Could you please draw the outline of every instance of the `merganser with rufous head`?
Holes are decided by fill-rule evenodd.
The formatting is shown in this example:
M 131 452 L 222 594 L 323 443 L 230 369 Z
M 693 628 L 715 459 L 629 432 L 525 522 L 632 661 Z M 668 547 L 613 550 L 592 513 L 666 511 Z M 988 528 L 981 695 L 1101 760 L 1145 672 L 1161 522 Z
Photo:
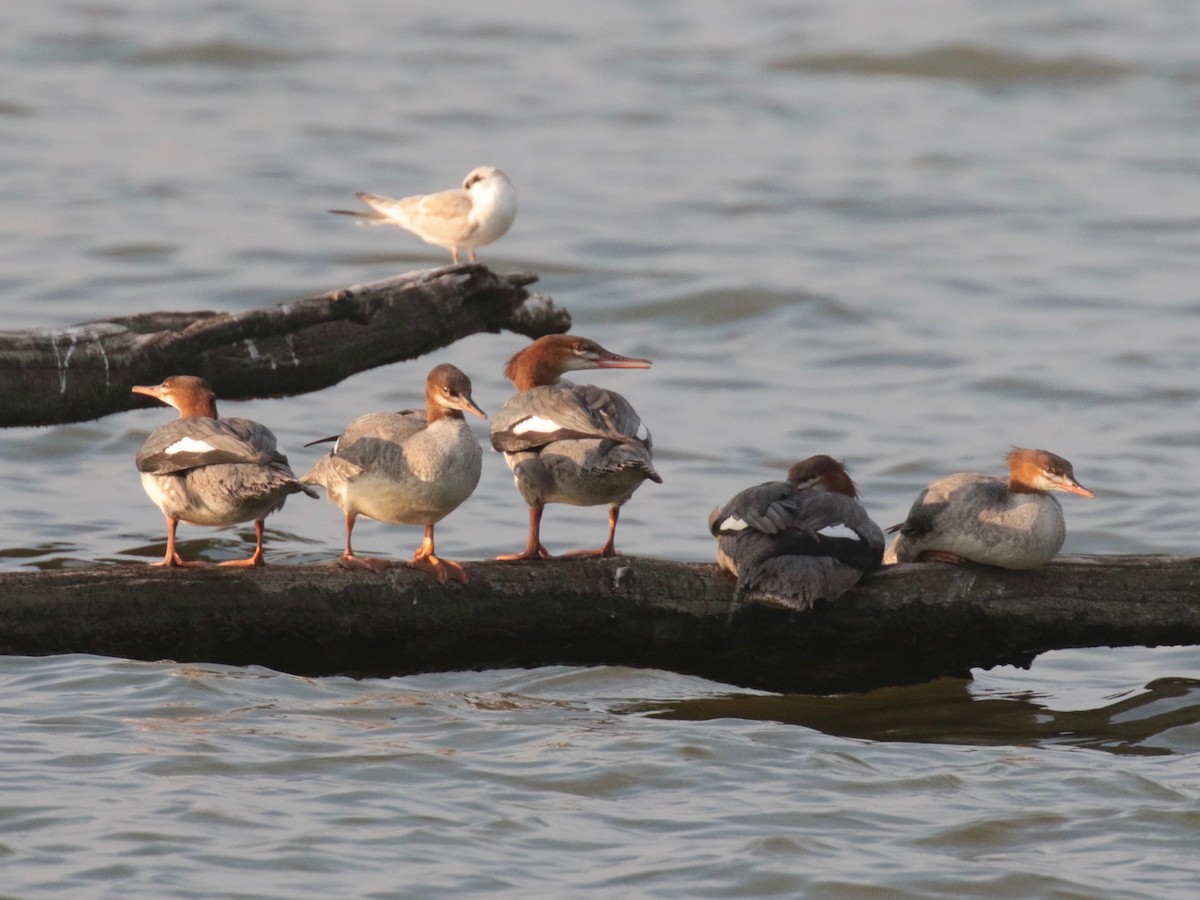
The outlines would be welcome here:
M 1014 569 L 1036 568 L 1051 560 L 1061 548 L 1066 536 L 1065 521 L 1060 504 L 1049 492 L 1058 491 L 1094 499 L 1095 493 L 1076 482 L 1071 463 L 1058 455 L 1039 449 L 1014 448 L 1006 457 L 1010 472 L 1008 480 L 976 473 L 957 473 L 932 483 L 919 495 L 905 522 L 889 529 L 889 533 L 900 532 L 885 556 L 884 563 L 936 560 L 961 564 L 969 562 Z
M 247 559 L 224 562 L 220 565 L 263 566 L 264 518 L 282 507 L 289 494 L 303 492 L 316 498 L 317 494 L 299 483 L 278 447 L 274 434 L 263 425 L 244 418 L 218 418 L 214 393 L 204 378 L 178 375 L 169 377 L 157 386 L 134 386 L 131 391 L 155 398 L 179 410 L 179 418 L 151 433 L 137 454 L 136 462 L 145 491 L 166 516 L 167 542 L 165 558 L 154 566 L 203 566 L 201 561 L 183 562 L 176 549 L 176 530 L 179 522 L 207 526 L 227 526 L 253 520 L 256 537 L 256 552 Z
M 472 170 L 465 178 L 461 189 L 395 199 L 361 192 L 356 195 L 371 211 L 330 210 L 335 213 L 358 217 L 372 224 L 396 225 L 413 233 L 425 242 L 451 250 L 453 262 L 458 264 L 460 251 L 468 250 L 470 263 L 477 262 L 476 248 L 495 242 L 508 231 L 516 216 L 516 191 L 509 177 L 499 169 L 485 165 Z
M 709 515 L 709 530 L 716 540 L 718 563 L 738 578 L 738 593 L 749 601 L 805 610 L 821 599 L 835 599 L 854 585 L 867 572 L 880 566 L 885 544 L 883 533 L 857 500 L 857 490 L 843 464 L 826 455 L 817 455 L 791 465 L 784 481 L 767 482 L 745 490 Z
M 499 559 L 536 559 L 550 556 L 540 541 L 540 523 L 546 503 L 562 503 L 580 506 L 609 505 L 608 540 L 597 550 L 579 551 L 571 555 L 616 556 L 615 533 L 621 507 L 644 480 L 662 482 L 652 463 L 652 441 L 650 433 L 631 405 L 620 394 L 591 385 L 576 385 L 561 378 L 564 372 L 587 369 L 650 368 L 650 360 L 620 356 L 587 339 L 570 335 L 550 335 L 538 339 L 508 360 L 504 374 L 519 390 L 494 417 L 490 433 L 493 446 L 503 453 L 519 492 L 529 506 L 529 532 L 525 550 Z
M 319 460 L 301 480 L 304 484 L 325 486 L 329 499 L 344 511 L 346 536 L 341 565 L 379 569 L 394 565 L 390 561 L 354 555 L 351 542 L 352 529 L 359 514 L 386 523 L 424 525 L 424 540 L 409 564 L 444 582 L 450 574 L 463 583 L 470 579 L 459 563 L 435 555 L 434 526 L 469 497 L 481 479 L 482 451 L 478 440 L 465 421 L 464 411 L 486 418 L 485 413 L 473 402 L 471 380 L 454 365 L 440 364 L 429 373 L 426 383 L 426 409 L 364 415 L 351 422 L 340 436 L 319 441 L 337 440 L 331 452 Z

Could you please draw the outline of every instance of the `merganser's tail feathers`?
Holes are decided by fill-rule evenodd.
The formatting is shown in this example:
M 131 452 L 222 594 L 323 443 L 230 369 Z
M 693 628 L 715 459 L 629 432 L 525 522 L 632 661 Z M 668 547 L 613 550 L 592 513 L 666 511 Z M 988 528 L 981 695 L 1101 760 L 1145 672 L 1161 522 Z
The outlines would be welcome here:
M 327 454 L 316 461 L 307 473 L 299 479 L 300 483 L 306 485 L 316 485 L 331 490 L 352 480 L 363 473 L 362 467 L 343 458 L 331 454 Z
M 859 582 L 863 569 L 848 565 L 832 557 L 816 556 L 786 555 L 763 560 L 753 566 L 739 566 L 739 592 L 745 599 L 799 610 L 810 609 L 817 600 L 835 600 Z
M 604 461 L 601 465 L 586 466 L 583 471 L 592 475 L 601 475 L 617 473 L 633 469 L 641 472 L 645 479 L 661 484 L 663 480 L 652 464 L 648 456 L 643 451 L 637 452 L 621 453 L 622 448 L 610 448 L 607 452 L 600 454 Z

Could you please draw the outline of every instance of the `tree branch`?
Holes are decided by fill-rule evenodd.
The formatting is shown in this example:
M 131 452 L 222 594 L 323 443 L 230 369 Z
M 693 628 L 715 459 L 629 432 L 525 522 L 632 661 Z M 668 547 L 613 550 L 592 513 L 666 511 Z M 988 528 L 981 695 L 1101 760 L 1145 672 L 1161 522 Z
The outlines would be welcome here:
M 276 566 L 254 571 L 219 568 L 171 570 L 129 566 L 0 574 L 0 653 L 37 655 L 79 652 L 134 658 L 258 665 L 305 675 L 391 676 L 430 671 L 603 664 L 662 668 L 738 685 L 783 692 L 838 693 L 968 674 L 973 667 L 1028 663 L 1040 652 L 1061 648 L 1200 644 L 1200 558 L 1153 556 L 1068 557 L 1031 572 L 913 563 L 884 569 L 838 600 L 801 613 L 738 602 L 731 578 L 712 565 L 634 558 L 468 563 L 471 583 L 439 585 L 426 574 L 402 568 L 381 574 L 317 566 Z
M 237 313 L 149 313 L 88 323 L 62 330 L 0 331 L 0 427 L 55 424 L 95 418 L 147 404 L 129 390 L 135 384 L 156 383 L 168 374 L 183 373 L 204 376 L 222 399 L 296 395 L 325 388 L 366 369 L 431 353 L 471 334 L 506 329 L 532 337 L 567 331 L 571 317 L 547 297 L 524 290 L 537 276 L 526 274 L 499 276 L 482 265 L 468 264 L 414 272 L 276 306 Z

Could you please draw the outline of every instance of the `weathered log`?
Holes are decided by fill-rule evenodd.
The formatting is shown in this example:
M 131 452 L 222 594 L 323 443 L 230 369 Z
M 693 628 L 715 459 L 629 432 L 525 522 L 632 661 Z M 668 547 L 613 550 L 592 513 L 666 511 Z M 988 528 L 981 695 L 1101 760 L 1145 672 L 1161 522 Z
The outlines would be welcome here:
M 237 313 L 195 312 L 147 313 L 78 325 L 64 330 L 0 331 L 0 427 L 52 424 L 92 419 L 149 403 L 129 391 L 133 384 L 156 383 L 168 374 L 185 373 L 205 377 L 222 399 L 289 396 L 322 389 L 366 369 L 427 354 L 472 334 L 506 329 L 532 337 L 567 331 L 571 317 L 544 295 L 529 293 L 524 287 L 538 279 L 532 274 L 498 275 L 481 265 L 470 263 L 414 272 L 276 306 Z
M 0 574 L 0 653 L 34 655 L 80 652 L 141 659 L 259 665 L 297 674 L 371 676 L 559 664 L 657 667 L 737 685 L 783 692 L 837 693 L 924 681 L 1002 664 L 1026 665 L 1040 652 L 1061 648 L 1200 644 L 1200 558 L 1153 556 L 1088 556 L 1063 559 L 1040 569 L 1025 572 L 911 563 L 881 570 L 840 599 L 801 613 L 744 603 L 735 598 L 732 579 L 712 565 L 634 558 L 468 563 L 471 583 L 439 585 L 424 573 L 402 568 L 379 574 L 320 566 L 276 566 L 250 571 L 218 568 L 171 570 L 127 566 Z

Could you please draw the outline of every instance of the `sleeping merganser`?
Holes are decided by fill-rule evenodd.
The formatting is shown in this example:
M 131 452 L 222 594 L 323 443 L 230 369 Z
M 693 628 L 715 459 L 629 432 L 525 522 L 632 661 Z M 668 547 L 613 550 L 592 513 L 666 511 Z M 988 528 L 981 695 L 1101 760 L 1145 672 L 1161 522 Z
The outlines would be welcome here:
M 583 369 L 650 368 L 650 360 L 620 356 L 585 338 L 567 335 L 546 335 L 509 359 L 504 374 L 519 390 L 494 418 L 490 433 L 493 446 L 504 453 L 518 489 L 530 508 L 527 547 L 520 553 L 497 557 L 501 559 L 533 559 L 550 557 L 540 541 L 540 523 L 545 503 L 563 503 L 580 506 L 609 505 L 609 532 L 605 544 L 596 550 L 580 551 L 570 555 L 614 556 L 619 509 L 645 479 L 662 483 L 651 462 L 652 441 L 650 433 L 630 404 L 619 394 L 591 385 L 576 385 L 559 378 L 564 372 Z
M 318 495 L 298 482 L 270 429 L 245 418 L 218 418 L 214 394 L 208 383 L 198 376 L 169 376 L 158 386 L 133 386 L 132 392 L 153 397 L 179 410 L 179 418 L 153 431 L 137 454 L 136 462 L 145 491 L 161 510 L 167 521 L 167 545 L 164 559 L 154 566 L 200 566 L 202 561 L 183 562 L 176 550 L 176 528 L 180 521 L 207 526 L 226 526 L 253 520 L 256 534 L 256 552 L 247 559 L 224 562 L 220 565 L 263 566 L 264 518 L 282 507 L 288 495 L 303 492 L 314 497 Z
M 826 455 L 817 455 L 791 465 L 785 481 L 768 482 L 745 490 L 709 515 L 709 530 L 717 541 L 718 564 L 738 577 L 738 593 L 756 601 L 806 610 L 818 599 L 835 599 L 859 581 L 864 573 L 880 566 L 885 543 L 882 531 L 857 500 L 857 490 L 842 464 Z
M 480 167 L 473 170 L 465 177 L 462 188 L 425 195 L 418 195 L 397 199 L 361 192 L 356 195 L 372 211 L 330 210 L 335 213 L 363 218 L 372 224 L 390 224 L 406 229 L 428 243 L 451 250 L 453 262 L 458 264 L 460 251 L 468 250 L 470 262 L 477 262 L 476 249 L 500 238 L 508 231 L 516 216 L 516 192 L 511 180 L 502 170 L 492 167 Z
M 304 484 L 325 486 L 329 499 L 345 512 L 346 542 L 340 564 L 377 570 L 393 565 L 390 561 L 354 555 L 350 538 L 358 515 L 393 524 L 417 524 L 426 526 L 423 543 L 414 553 L 410 565 L 444 582 L 449 574 L 464 583 L 470 580 L 460 564 L 435 556 L 434 525 L 458 507 L 476 489 L 481 473 L 482 451 L 478 440 L 466 423 L 463 410 L 486 418 L 486 414 L 472 401 L 470 379 L 454 365 L 442 364 L 431 370 L 426 382 L 426 409 L 364 415 L 351 422 L 340 436 L 321 439 L 308 445 L 336 440 L 332 452 L 318 460 L 301 480 Z
M 1010 470 L 1009 480 L 975 473 L 958 473 L 939 480 L 928 486 L 918 497 L 904 523 L 888 529 L 889 533 L 900 532 L 885 556 L 885 563 L 936 560 L 961 564 L 971 562 L 1013 569 L 1037 568 L 1055 557 L 1065 541 L 1065 522 L 1060 504 L 1048 491 L 1062 491 L 1094 499 L 1095 493 L 1076 482 L 1070 461 L 1044 450 L 1015 448 L 1005 456 Z

